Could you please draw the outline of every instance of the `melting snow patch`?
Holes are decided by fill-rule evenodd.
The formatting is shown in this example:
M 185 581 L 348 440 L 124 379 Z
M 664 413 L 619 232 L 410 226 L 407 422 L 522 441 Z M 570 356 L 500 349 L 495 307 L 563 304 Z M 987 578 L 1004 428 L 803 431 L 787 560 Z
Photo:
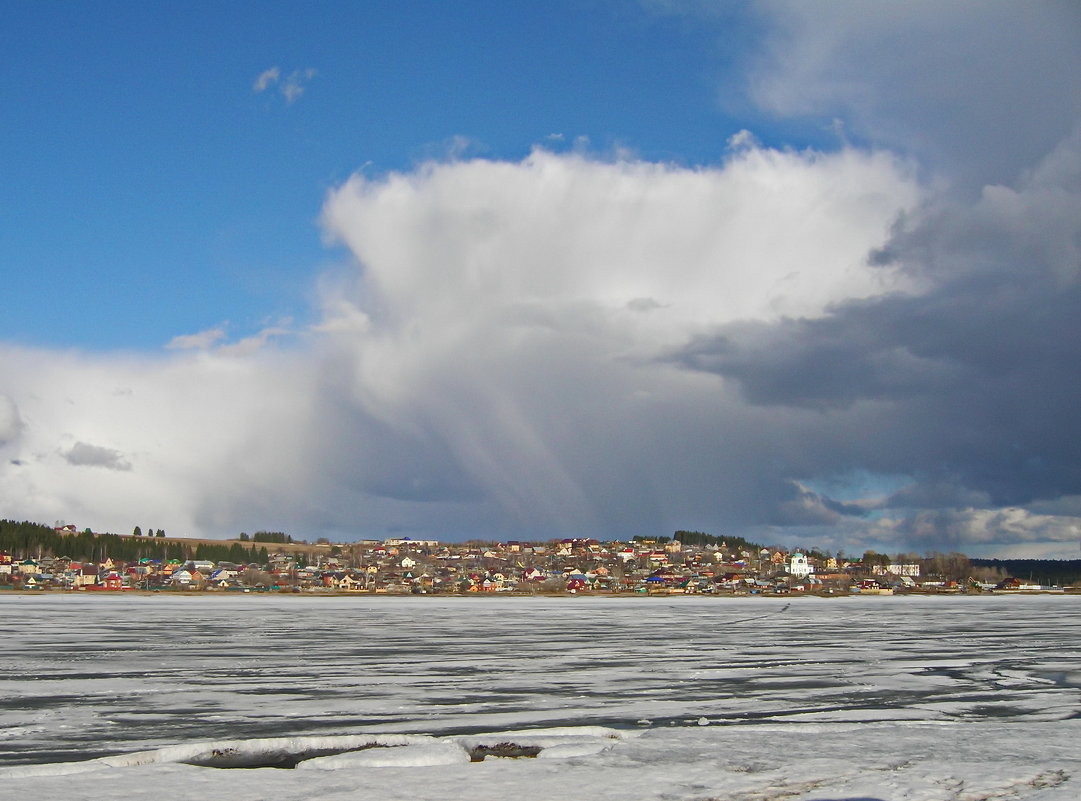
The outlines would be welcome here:
M 624 733 L 609 728 L 588 726 L 576 728 L 556 728 L 493 733 L 441 739 L 428 735 L 363 734 L 359 735 L 257 739 L 194 743 L 99 758 L 82 762 L 20 767 L 0 771 L 0 777 L 19 777 L 79 773 L 109 768 L 124 768 L 158 764 L 183 764 L 199 767 L 227 769 L 247 769 L 260 768 L 332 770 L 356 767 L 424 767 L 483 761 L 487 758 L 566 758 L 593 755 L 606 750 L 624 738 Z

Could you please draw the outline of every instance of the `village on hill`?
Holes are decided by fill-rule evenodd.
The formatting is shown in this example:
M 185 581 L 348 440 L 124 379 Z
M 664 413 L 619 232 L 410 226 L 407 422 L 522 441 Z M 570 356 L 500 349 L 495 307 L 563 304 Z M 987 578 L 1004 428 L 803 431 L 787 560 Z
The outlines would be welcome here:
M 0 589 L 125 592 L 288 592 L 367 594 L 570 593 L 673 595 L 686 594 L 740 595 L 945 593 L 1006 591 L 1063 592 L 1063 588 L 1006 577 L 1000 569 L 973 566 L 961 553 L 898 561 L 870 551 L 852 560 L 819 552 L 765 548 L 693 532 L 676 532 L 675 536 L 604 542 L 590 538 L 568 538 L 543 542 L 455 543 L 397 538 L 334 544 L 324 540 L 311 544 L 294 542 L 283 535 L 216 541 L 155 537 L 80 534 L 74 525 L 56 526 L 53 549 L 88 541 L 98 553 L 82 559 L 33 547 L 31 537 L 21 552 L 5 539 L 7 550 L 0 550 Z

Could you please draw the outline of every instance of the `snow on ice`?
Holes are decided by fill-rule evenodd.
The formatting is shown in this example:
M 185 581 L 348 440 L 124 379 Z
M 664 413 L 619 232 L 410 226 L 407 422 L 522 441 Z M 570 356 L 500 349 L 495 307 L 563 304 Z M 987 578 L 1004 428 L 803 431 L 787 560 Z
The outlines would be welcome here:
M 100 799 L 102 788 L 138 797 L 153 786 L 177 801 L 229 796 L 232 801 L 264 799 L 552 799 L 558 797 L 640 799 L 1003 801 L 1056 801 L 1081 797 L 1081 643 L 1081 598 L 1075 596 L 797 599 L 787 607 L 769 599 L 655 598 L 574 599 L 97 597 L 49 596 L 0 597 L 8 638 L 0 682 L 0 783 L 11 796 Z

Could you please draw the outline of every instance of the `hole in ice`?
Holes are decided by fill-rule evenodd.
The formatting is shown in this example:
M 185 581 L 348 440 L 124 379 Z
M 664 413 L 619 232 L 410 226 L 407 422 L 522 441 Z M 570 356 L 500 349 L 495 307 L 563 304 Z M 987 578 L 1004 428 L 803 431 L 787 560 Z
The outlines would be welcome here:
M 539 746 L 523 745 L 511 742 L 501 742 L 494 745 L 477 745 L 472 747 L 469 752 L 471 762 L 480 762 L 489 756 L 505 758 L 536 758 L 542 750 Z

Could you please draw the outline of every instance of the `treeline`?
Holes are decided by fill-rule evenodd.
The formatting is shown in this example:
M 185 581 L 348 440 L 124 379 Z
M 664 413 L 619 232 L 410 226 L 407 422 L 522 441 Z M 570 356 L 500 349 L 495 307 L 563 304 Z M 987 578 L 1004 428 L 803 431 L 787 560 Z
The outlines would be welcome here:
M 247 564 L 251 563 L 266 565 L 269 561 L 269 553 L 265 546 L 257 549 L 254 544 L 247 548 L 237 542 L 228 545 L 224 544 L 219 545 L 202 543 L 197 546 L 194 553 L 194 559 L 216 562 L 231 562 L 235 564 Z
M 54 529 L 42 524 L 25 521 L 4 520 L 0 520 L 0 551 L 23 557 L 34 554 L 39 546 L 44 546 L 51 555 L 52 548 L 59 544 L 61 538 Z
M 674 534 L 673 539 L 677 540 L 684 545 L 701 547 L 712 546 L 718 546 L 724 544 L 728 547 L 737 551 L 749 550 L 757 552 L 763 547 L 759 544 L 750 542 L 741 537 L 728 535 L 724 536 L 712 535 L 705 532 L 678 530 Z
M 974 566 L 993 569 L 1022 580 L 1031 580 L 1042 584 L 1065 586 L 1081 582 L 1081 559 L 1067 560 L 1023 559 L 970 559 Z
M 66 557 L 76 561 L 91 561 L 100 562 L 108 558 L 126 561 L 136 561 L 141 558 L 190 560 L 195 557 L 191 547 L 173 542 L 163 542 L 153 538 L 141 537 L 123 537 L 111 533 L 95 534 L 88 530 L 82 532 L 60 533 L 47 526 L 35 523 L 0 520 L 0 549 L 5 551 L 20 559 L 45 557 Z
M 283 532 L 278 532 L 258 531 L 251 535 L 243 532 L 238 536 L 241 541 L 249 541 L 280 544 L 290 544 L 294 542 L 292 537 Z
M 167 535 L 162 528 L 155 531 L 152 529 L 148 529 L 145 536 L 152 537 L 163 538 Z M 144 536 L 140 526 L 135 526 L 133 532 L 133 536 L 137 537 Z
M 216 545 L 203 543 L 192 548 L 189 544 L 165 541 L 147 537 L 122 537 L 112 533 L 95 534 L 87 530 L 80 533 L 60 533 L 45 525 L 23 521 L 0 520 L 0 549 L 19 559 L 38 558 L 46 556 L 70 558 L 75 561 L 101 562 L 108 558 L 131 563 L 144 558 L 165 561 L 173 559 L 185 562 L 193 560 L 228 561 L 240 564 L 254 562 L 265 565 L 270 558 L 266 547 L 257 548 L 254 544 L 247 548 L 238 543 Z

